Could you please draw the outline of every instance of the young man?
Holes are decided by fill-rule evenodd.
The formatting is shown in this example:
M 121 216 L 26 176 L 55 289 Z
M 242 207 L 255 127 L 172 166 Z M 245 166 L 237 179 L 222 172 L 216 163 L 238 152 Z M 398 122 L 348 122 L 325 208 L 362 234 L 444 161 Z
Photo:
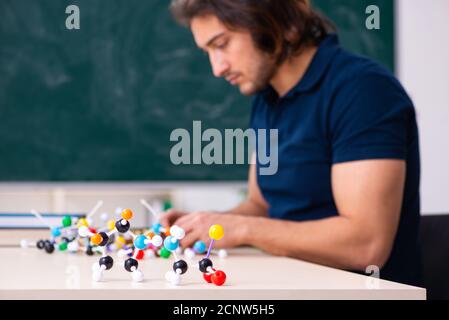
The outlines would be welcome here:
M 288 256 L 338 268 L 360 272 L 373 265 L 379 267 L 381 278 L 416 285 L 420 284 L 420 259 L 418 238 L 419 216 L 419 186 L 420 172 L 418 134 L 413 104 L 399 83 L 390 73 L 371 61 L 347 52 L 341 48 L 330 24 L 309 7 L 308 0 L 246 0 L 173 0 L 170 8 L 177 20 L 191 29 L 197 45 L 209 55 L 214 76 L 224 78 L 246 95 L 255 95 L 250 126 L 255 129 L 279 129 L 278 173 L 271 176 L 259 175 L 260 162 L 251 166 L 249 176 L 249 195 L 246 201 L 232 211 L 221 214 L 206 212 L 186 213 L 172 210 L 163 217 L 162 222 L 170 225 L 176 223 L 188 232 L 182 244 L 189 247 L 198 239 L 208 241 L 208 226 L 218 223 L 224 226 L 227 235 L 217 244 L 223 247 L 251 245 L 276 255 Z

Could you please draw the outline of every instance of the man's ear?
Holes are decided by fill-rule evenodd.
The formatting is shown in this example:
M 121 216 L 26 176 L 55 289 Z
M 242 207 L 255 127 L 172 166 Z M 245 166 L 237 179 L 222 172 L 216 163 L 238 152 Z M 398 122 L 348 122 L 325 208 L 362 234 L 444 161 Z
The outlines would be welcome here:
M 299 31 L 296 26 L 292 26 L 285 32 L 284 37 L 284 39 L 289 43 L 296 43 L 300 41 L 300 35 Z

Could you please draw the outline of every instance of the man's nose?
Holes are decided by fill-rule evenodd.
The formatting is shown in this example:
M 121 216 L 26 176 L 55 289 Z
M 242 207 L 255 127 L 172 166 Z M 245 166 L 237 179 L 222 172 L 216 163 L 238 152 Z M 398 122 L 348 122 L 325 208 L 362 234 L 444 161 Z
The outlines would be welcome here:
M 212 69 L 213 73 L 215 77 L 222 77 L 228 72 L 230 68 L 230 64 L 224 58 L 221 53 L 216 53 L 218 54 L 212 54 L 210 57 Z

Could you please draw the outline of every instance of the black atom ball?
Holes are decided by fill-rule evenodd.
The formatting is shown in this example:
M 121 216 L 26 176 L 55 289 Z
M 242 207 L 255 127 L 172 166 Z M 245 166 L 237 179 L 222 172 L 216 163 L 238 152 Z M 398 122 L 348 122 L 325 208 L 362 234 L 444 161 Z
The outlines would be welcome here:
M 121 233 L 126 233 L 130 228 L 130 224 L 127 220 L 121 219 L 117 221 L 116 220 L 115 226 L 117 230 Z M 126 223 L 124 226 L 122 223 L 122 221 L 125 221 Z
M 38 249 L 44 249 L 45 245 L 45 244 L 44 240 L 39 240 L 36 245 Z
M 53 253 L 53 252 L 55 249 L 54 245 L 50 242 L 46 242 L 45 245 L 45 251 L 50 254 Z
M 92 256 L 94 253 L 91 246 L 88 246 L 86 250 L 86 254 L 89 256 Z
M 205 258 L 199 261 L 199 268 L 201 272 L 206 273 L 208 267 L 212 267 L 213 265 L 212 261 L 210 259 L 206 258 Z
M 98 245 L 102 247 L 104 246 L 108 243 L 109 239 L 109 236 L 104 232 L 100 232 L 100 236 L 101 236 L 103 240 L 102 241 L 102 242 Z
M 181 274 L 187 273 L 188 267 L 187 263 L 183 260 L 178 260 L 180 261 L 176 261 L 173 265 L 173 270 L 176 272 L 177 269 L 180 269 L 182 271 Z
M 138 261 L 132 258 L 130 258 L 126 260 L 124 264 L 125 269 L 129 272 L 133 272 L 132 267 L 135 267 L 136 270 L 138 267 Z
M 105 269 L 108 270 L 112 268 L 113 266 L 113 258 L 110 256 L 107 256 L 100 258 L 99 262 L 100 266 L 103 265 L 107 268 Z

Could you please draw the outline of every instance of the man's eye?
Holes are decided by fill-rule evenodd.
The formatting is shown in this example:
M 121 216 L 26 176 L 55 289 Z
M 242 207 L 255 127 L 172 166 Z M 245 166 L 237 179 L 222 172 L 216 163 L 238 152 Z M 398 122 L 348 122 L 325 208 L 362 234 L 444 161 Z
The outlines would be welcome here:
M 221 49 L 227 48 L 226 47 L 228 43 L 229 42 L 224 42 L 219 44 L 218 45 L 217 43 L 216 48 Z

